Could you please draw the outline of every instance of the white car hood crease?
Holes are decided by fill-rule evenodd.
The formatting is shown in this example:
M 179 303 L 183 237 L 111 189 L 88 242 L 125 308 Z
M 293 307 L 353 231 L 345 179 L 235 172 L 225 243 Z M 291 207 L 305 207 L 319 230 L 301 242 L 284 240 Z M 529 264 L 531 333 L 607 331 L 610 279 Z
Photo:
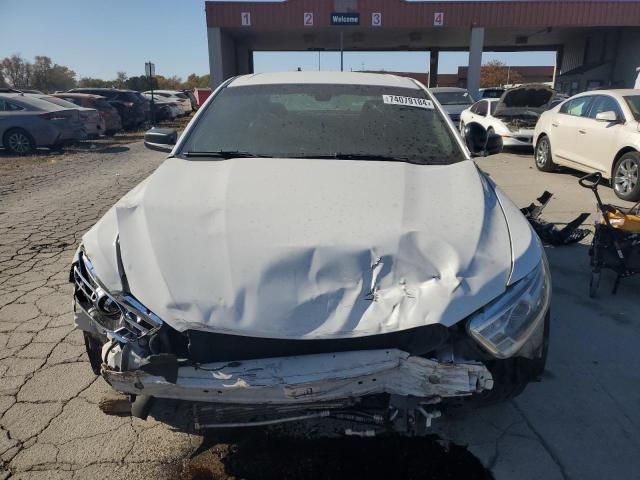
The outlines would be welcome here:
M 245 158 L 225 160 L 186 160 L 170 157 L 145 181 L 120 200 L 84 238 L 85 248 L 105 286 L 117 289 L 113 253 L 114 235 L 119 235 L 122 260 L 131 293 L 173 328 L 182 331 L 191 329 L 248 336 L 297 339 L 343 338 L 386 333 L 432 324 L 453 325 L 504 292 L 512 269 L 511 245 L 506 220 L 493 188 L 483 179 L 472 161 L 445 166 L 423 166 L 399 162 Z

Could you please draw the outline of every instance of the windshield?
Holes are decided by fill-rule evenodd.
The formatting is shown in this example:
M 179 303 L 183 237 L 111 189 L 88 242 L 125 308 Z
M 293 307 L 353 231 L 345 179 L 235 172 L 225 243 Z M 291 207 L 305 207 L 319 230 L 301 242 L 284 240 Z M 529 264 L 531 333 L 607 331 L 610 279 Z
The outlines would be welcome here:
M 245 156 L 333 158 L 349 158 L 406 161 L 423 164 L 448 164 L 463 160 L 464 156 L 453 134 L 423 90 L 361 85 L 311 84 L 270 84 L 226 88 L 217 95 L 194 127 L 180 153 L 197 157 L 197 152 L 242 152 Z
M 504 92 L 504 90 L 500 89 L 488 89 L 480 92 L 482 98 L 500 98 Z
M 624 97 L 633 115 L 635 120 L 640 121 L 640 95 L 634 95 L 632 96 L 626 96 Z
M 464 91 L 454 91 L 452 92 L 432 92 L 437 99 L 441 105 L 471 105 L 473 102 L 471 97 L 468 92 Z

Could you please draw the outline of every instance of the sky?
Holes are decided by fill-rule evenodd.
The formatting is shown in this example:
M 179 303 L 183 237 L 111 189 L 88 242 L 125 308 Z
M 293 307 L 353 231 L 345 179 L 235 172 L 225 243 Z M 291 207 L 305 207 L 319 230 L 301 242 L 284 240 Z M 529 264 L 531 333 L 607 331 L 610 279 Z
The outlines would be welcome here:
M 165 76 L 176 75 L 185 79 L 190 73 L 203 74 L 208 72 L 208 58 L 204 0 L 0 0 L 0 59 L 17 52 L 32 62 L 34 55 L 50 56 L 54 62 L 67 66 L 77 73 L 78 78 L 87 76 L 113 80 L 119 70 L 130 76 L 144 75 L 144 62 L 149 61 L 156 63 L 156 73 Z M 345 70 L 374 70 L 427 72 L 429 57 L 428 52 L 345 52 Z M 254 58 L 255 71 L 271 71 L 294 70 L 299 67 L 305 70 L 318 70 L 318 52 L 258 52 Z M 483 63 L 496 58 L 510 65 L 553 65 L 556 55 L 552 52 L 528 52 L 496 53 L 484 52 Z M 467 65 L 468 56 L 467 52 L 442 52 L 439 61 L 439 73 L 455 73 L 459 65 Z M 338 70 L 340 66 L 339 52 L 322 52 L 320 60 L 322 70 Z

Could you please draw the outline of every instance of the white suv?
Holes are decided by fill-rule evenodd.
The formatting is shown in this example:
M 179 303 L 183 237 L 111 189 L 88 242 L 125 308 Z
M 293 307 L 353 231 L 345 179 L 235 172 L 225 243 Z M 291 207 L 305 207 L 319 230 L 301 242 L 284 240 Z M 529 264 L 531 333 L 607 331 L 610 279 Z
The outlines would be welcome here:
M 605 178 L 610 179 L 615 193 L 622 200 L 636 201 L 640 200 L 640 183 L 638 179 L 640 168 L 640 90 L 623 89 L 586 92 L 575 96 L 543 114 L 537 123 L 534 134 L 535 150 L 535 162 L 538 169 L 544 171 L 552 171 L 556 165 L 563 165 L 585 172 L 600 172 Z

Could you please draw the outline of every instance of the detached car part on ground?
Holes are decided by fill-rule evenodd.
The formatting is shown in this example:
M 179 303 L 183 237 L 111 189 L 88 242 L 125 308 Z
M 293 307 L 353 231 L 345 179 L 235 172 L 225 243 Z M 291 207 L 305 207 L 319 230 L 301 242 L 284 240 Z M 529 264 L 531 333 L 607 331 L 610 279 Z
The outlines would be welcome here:
M 71 270 L 76 325 L 84 331 L 90 363 L 116 390 L 135 396 L 171 398 L 195 403 L 197 424 L 202 428 L 266 425 L 304 420 L 337 421 L 343 432 L 363 435 L 388 429 L 418 435 L 448 406 L 465 400 L 488 402 L 513 397 L 544 371 L 551 291 L 549 269 L 539 240 L 521 213 L 477 167 L 443 111 L 422 85 L 411 79 L 372 73 L 298 73 L 241 76 L 222 85 L 198 112 L 174 148 L 176 131 L 155 128 L 144 137 L 149 147 L 174 152 L 151 176 L 126 195 L 84 236 Z M 465 133 L 473 154 L 482 155 L 501 150 L 500 138 L 472 124 Z

